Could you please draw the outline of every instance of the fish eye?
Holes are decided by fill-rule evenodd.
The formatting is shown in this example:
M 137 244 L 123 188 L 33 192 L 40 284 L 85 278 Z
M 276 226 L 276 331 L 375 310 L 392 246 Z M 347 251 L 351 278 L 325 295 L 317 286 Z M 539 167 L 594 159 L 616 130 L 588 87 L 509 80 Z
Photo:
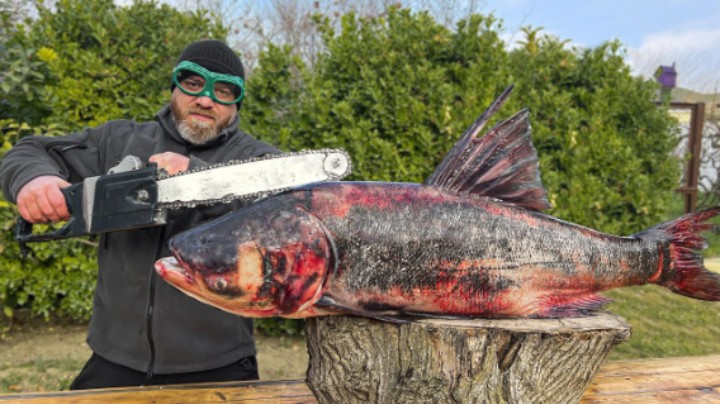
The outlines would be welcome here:
M 211 274 L 204 278 L 204 283 L 208 291 L 227 297 L 239 296 L 243 295 L 243 291 L 233 283 L 233 278 L 232 274 L 219 274 L 215 275 Z
M 225 278 L 219 277 L 214 281 L 214 288 L 221 291 L 226 289 L 227 285 L 227 280 L 226 282 Z

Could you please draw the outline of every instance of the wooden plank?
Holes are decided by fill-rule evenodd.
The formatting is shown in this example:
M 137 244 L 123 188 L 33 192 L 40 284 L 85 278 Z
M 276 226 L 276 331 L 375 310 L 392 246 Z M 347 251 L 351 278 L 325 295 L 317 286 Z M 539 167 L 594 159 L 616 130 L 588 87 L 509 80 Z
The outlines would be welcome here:
M 717 390 L 707 391 L 709 392 L 694 390 L 671 390 L 673 391 L 653 392 L 642 392 L 633 394 L 609 396 L 600 397 L 594 396 L 583 396 L 581 403 L 610 403 L 614 404 L 635 403 L 645 403 L 649 404 L 658 403 L 674 403 L 678 404 L 693 403 L 720 403 L 720 396 Z
M 620 402 L 720 402 L 720 354 L 711 356 L 647 359 L 627 361 L 617 361 L 605 363 L 587 389 L 582 399 L 583 403 Z
M 20 402 L 24 404 L 68 404 L 72 403 L 89 404 L 111 403 L 116 404 L 145 404 L 216 403 L 316 403 L 316 400 L 304 381 L 300 380 L 290 381 L 201 383 L 197 384 L 120 388 L 44 393 L 17 394 L 0 396 L 0 402 Z
M 602 366 L 582 397 L 581 403 L 653 403 L 720 402 L 720 355 L 709 356 L 649 359 L 607 362 Z M 64 404 L 68 403 L 95 404 L 111 402 L 115 404 L 136 403 L 225 403 L 317 403 L 304 380 L 285 381 L 205 383 L 200 384 L 155 386 L 75 391 L 0 395 L 0 403 L 9 402 L 27 404 Z

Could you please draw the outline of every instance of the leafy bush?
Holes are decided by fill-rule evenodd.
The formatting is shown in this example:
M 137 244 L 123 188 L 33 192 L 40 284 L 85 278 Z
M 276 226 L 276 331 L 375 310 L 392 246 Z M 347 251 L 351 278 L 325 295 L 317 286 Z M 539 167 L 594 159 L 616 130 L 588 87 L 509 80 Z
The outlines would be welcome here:
M 8 47 L 22 53 L 23 57 L 10 59 L 14 66 L 6 77 L 18 77 L 11 82 L 28 87 L 18 94 L 12 90 L 0 92 L 5 105 L 4 116 L 32 125 L 54 123 L 70 130 L 77 130 L 90 126 L 96 126 L 111 119 L 151 120 L 162 105 L 168 101 L 171 81 L 170 73 L 180 52 L 188 43 L 203 38 L 224 38 L 228 32 L 217 21 L 201 12 L 183 12 L 152 0 L 133 1 L 130 6 L 117 6 L 113 0 L 58 0 L 54 6 L 39 5 L 37 19 L 25 21 L 8 41 Z
M 9 50 L 0 60 L 0 132 L 3 154 L 20 138 L 29 134 L 55 136 L 113 119 L 123 118 L 148 120 L 169 100 L 170 72 L 182 48 L 189 42 L 206 37 L 223 38 L 227 31 L 213 19 L 200 13 L 181 12 L 153 1 L 137 1 L 126 7 L 116 6 L 112 0 L 60 0 L 52 7 L 39 5 L 37 18 L 17 25 L 2 47 Z M 0 198 L 0 222 L 3 232 L 0 242 L 3 258 L 3 267 L 0 273 L 0 300 L 6 314 L 12 314 L 12 309 L 29 306 L 35 314 L 47 316 L 51 313 L 77 319 L 88 319 L 91 313 L 93 292 L 96 276 L 96 255 L 92 240 L 77 239 L 32 244 L 34 255 L 22 260 L 14 236 L 13 229 L 17 213 L 13 205 Z
M 543 34 L 537 29 L 526 28 L 523 45 L 509 52 L 500 37 L 500 23 L 491 16 L 473 15 L 452 30 L 440 25 L 425 13 L 414 14 L 405 9 L 391 9 L 385 17 L 357 18 L 353 13 L 343 16 L 340 33 L 334 31 L 328 19 L 318 19 L 326 50 L 310 72 L 276 48 L 271 58 L 265 58 L 250 80 L 265 83 L 278 76 L 271 99 L 249 93 L 253 111 L 263 111 L 261 121 L 255 112 L 248 121 L 250 131 L 291 150 L 306 147 L 344 147 L 353 158 L 353 179 L 423 182 L 463 132 L 507 85 L 514 84 L 516 89 L 496 121 L 528 106 L 543 180 L 554 208 L 549 213 L 567 220 L 612 233 L 631 234 L 645 229 L 664 218 L 680 174 L 680 166 L 669 155 L 677 140 L 673 132 L 674 122 L 667 112 L 654 104 L 656 83 L 633 76 L 623 60 L 622 45 L 612 41 L 592 49 L 569 48 L 566 42 Z M 297 79 L 291 78 L 294 65 Z
M 680 177 L 678 161 L 669 156 L 676 143 L 674 119 L 653 103 L 656 90 L 656 83 L 631 76 L 629 67 L 624 63 L 619 42 L 609 42 L 593 49 L 567 50 L 558 39 L 542 37 L 511 53 L 509 66 L 518 85 L 517 100 L 532 111 L 533 138 L 541 163 L 541 174 L 556 216 L 611 233 L 626 235 L 640 231 L 664 219 Z
M 655 83 L 632 76 L 623 61 L 622 46 L 613 41 L 592 49 L 576 49 L 535 29 L 527 28 L 521 46 L 510 51 L 501 39 L 501 23 L 492 16 L 473 15 L 452 29 L 437 23 L 429 14 L 392 8 L 382 17 L 366 18 L 345 14 L 337 31 L 328 18 L 316 17 L 325 49 L 312 67 L 307 67 L 286 48 L 269 46 L 248 81 L 248 96 L 242 111 L 244 129 L 285 149 L 344 147 L 353 158 L 354 179 L 421 182 L 429 175 L 462 133 L 507 85 L 515 83 L 515 93 L 494 122 L 529 106 L 543 179 L 556 216 L 608 232 L 627 234 L 637 232 L 663 219 L 681 167 L 668 156 L 675 142 L 672 118 L 653 103 Z M 168 73 L 183 44 L 202 36 L 221 37 L 224 29 L 201 14 L 180 13 L 167 6 L 141 1 L 119 8 L 110 0 L 59 0 L 56 11 L 41 8 L 38 19 L 15 33 L 6 46 L 26 56 L 2 59 L 12 83 L 31 82 L 6 91 L 0 85 L 0 116 L 38 128 L 52 123 L 70 131 L 115 118 L 148 119 L 168 97 Z M 81 317 L 88 314 L 89 296 L 83 288 L 74 296 L 55 269 L 61 261 L 75 277 L 92 286 L 89 248 L 77 241 L 43 245 L 36 266 L 25 275 L 7 233 L 14 213 L 6 202 L 0 209 L 6 235 L 3 241 L 9 269 L 0 280 L 6 306 L 31 305 L 38 314 L 60 309 Z M 271 334 L 300 328 L 292 320 L 263 320 L 257 326 Z M 9 137 L 4 138 L 4 148 L 14 141 Z
M 0 240 L 0 251 L 3 257 L 2 276 L 0 276 L 0 297 L 5 315 L 12 315 L 12 310 L 21 307 L 31 307 L 34 313 L 48 318 L 52 314 L 74 318 L 89 318 L 92 310 L 92 295 L 96 278 L 94 245 L 87 240 L 80 239 L 59 241 L 52 243 L 31 244 L 32 254 L 23 258 L 15 239 L 14 228 L 18 214 L 14 205 L 0 198 L 0 225 L 2 229 L 2 236 Z M 27 134 L 46 134 L 50 136 L 61 134 L 60 130 L 54 125 L 31 128 L 26 124 L 18 124 L 10 120 L 0 120 L 1 151 L 3 155 L 17 139 Z M 47 226 L 39 226 L 42 233 L 52 230 Z

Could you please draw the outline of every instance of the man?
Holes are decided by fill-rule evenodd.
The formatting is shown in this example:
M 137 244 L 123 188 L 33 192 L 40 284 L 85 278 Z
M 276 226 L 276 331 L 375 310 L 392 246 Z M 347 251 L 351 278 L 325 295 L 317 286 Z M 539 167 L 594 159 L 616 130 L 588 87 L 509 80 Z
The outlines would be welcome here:
M 75 389 L 234 380 L 258 379 L 251 320 L 223 312 L 188 297 L 156 277 L 153 264 L 157 258 L 170 255 L 166 243 L 169 237 L 228 211 L 228 206 L 218 206 L 179 210 L 169 214 L 167 225 L 106 234 L 101 237 L 98 252 L 99 270 L 87 340 L 93 354 L 71 386 Z M 70 217 L 60 189 L 85 178 L 104 174 L 124 157 L 130 155 L 152 162 L 172 174 L 204 165 L 280 152 L 273 147 L 257 140 L 238 129 L 238 111 L 245 92 L 243 66 L 236 54 L 224 43 L 214 40 L 203 40 L 188 45 L 183 51 L 173 72 L 171 103 L 157 112 L 156 121 L 140 123 L 124 120 L 112 121 L 100 126 L 58 138 L 24 137 L 4 158 L 0 174 L 4 194 L 8 200 L 16 202 L 21 216 L 31 223 L 55 222 Z

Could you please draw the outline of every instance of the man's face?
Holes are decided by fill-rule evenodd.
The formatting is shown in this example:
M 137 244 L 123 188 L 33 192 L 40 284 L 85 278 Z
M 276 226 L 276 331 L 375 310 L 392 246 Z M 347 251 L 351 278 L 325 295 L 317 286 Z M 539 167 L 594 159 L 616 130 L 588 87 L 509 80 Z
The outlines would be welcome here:
M 237 109 L 236 104 L 226 105 L 213 101 L 210 97 L 204 96 L 192 96 L 184 93 L 177 87 L 172 91 L 171 106 L 172 112 L 180 135 L 186 140 L 194 144 L 203 144 L 216 138 L 222 130 L 226 128 L 235 118 L 237 114 Z

